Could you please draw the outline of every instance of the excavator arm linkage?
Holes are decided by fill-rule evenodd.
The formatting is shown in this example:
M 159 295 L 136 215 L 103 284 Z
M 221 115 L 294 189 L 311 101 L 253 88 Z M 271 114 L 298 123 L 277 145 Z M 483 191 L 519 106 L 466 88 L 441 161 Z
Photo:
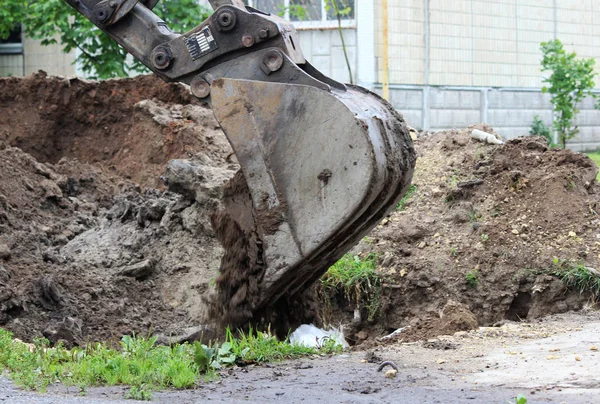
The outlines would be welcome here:
M 244 295 L 254 312 L 260 310 L 285 294 L 301 292 L 319 278 L 327 268 L 349 250 L 392 210 L 410 185 L 415 163 L 414 149 L 404 120 L 385 100 L 360 87 L 341 84 L 323 75 L 304 58 L 297 33 L 292 24 L 278 17 L 245 6 L 241 0 L 210 0 L 215 12 L 197 27 L 183 35 L 174 33 L 151 10 L 159 0 L 65 0 L 165 81 L 178 81 L 189 85 L 193 95 L 210 104 L 236 154 L 248 186 L 252 205 L 255 235 L 248 239 L 259 244 L 257 260 L 262 269 L 252 294 L 243 286 L 232 287 L 229 293 L 234 301 Z

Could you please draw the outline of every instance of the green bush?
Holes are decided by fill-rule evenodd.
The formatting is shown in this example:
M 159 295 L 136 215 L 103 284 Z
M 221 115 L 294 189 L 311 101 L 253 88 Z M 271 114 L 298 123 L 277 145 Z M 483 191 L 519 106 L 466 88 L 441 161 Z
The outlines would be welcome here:
M 533 136 L 540 136 L 546 139 L 549 146 L 554 147 L 556 146 L 554 142 L 553 135 L 550 127 L 538 116 L 540 115 L 535 115 L 534 120 L 530 129 L 529 134 Z

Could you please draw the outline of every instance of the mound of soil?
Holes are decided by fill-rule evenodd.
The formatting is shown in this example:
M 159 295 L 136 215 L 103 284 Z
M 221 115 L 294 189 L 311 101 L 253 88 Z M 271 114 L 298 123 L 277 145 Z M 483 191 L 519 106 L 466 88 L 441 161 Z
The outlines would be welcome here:
M 376 324 L 362 324 L 362 334 L 354 336 L 357 341 L 376 337 L 406 326 L 394 339 L 409 341 L 498 323 L 504 320 L 533 319 L 544 315 L 579 309 L 590 301 L 590 295 L 570 289 L 551 273 L 555 268 L 554 259 L 569 260 L 597 268 L 600 260 L 600 223 L 597 212 L 600 201 L 600 189 L 596 181 L 597 167 L 587 156 L 567 150 L 549 149 L 544 139 L 533 137 L 519 138 L 500 146 L 486 145 L 470 138 L 471 129 L 424 135 L 414 143 L 419 157 L 413 182 L 418 189 L 403 208 L 384 220 L 355 251 L 365 253 L 377 252 L 381 258 L 379 269 L 383 284 L 380 317 Z M 461 309 L 453 311 L 451 322 L 446 314 L 449 305 Z M 492 133 L 491 127 L 477 127 Z
M 0 79 L 0 113 L 3 117 L 0 127 L 0 139 L 27 152 L 41 162 L 55 164 L 64 157 L 92 164 L 96 163 L 122 177 L 144 186 L 161 187 L 160 177 L 167 161 L 203 151 L 215 161 L 231 153 L 226 141 L 214 147 L 211 143 L 221 136 L 217 123 L 209 109 L 200 107 L 198 101 L 182 85 L 165 83 L 153 76 L 140 76 L 130 79 L 99 81 L 87 81 L 76 78 L 47 78 L 45 73 L 41 72 L 25 79 L 15 77 Z
M 38 74 L 25 79 L 0 79 L 0 113 L 7 118 L 0 123 L 0 325 L 15 332 L 16 336 L 28 340 L 43 334 L 53 341 L 62 340 L 69 346 L 87 340 L 106 340 L 133 332 L 173 334 L 206 321 L 206 307 L 202 298 L 217 275 L 222 251 L 210 224 L 210 213 L 219 206 L 223 186 L 238 169 L 229 146 L 210 110 L 193 102 L 184 86 L 165 84 L 151 76 L 100 82 L 53 78 Z
M 17 337 L 29 340 L 40 335 L 71 345 L 120 337 L 131 332 L 152 332 L 182 340 L 204 337 L 211 331 L 202 325 L 211 322 L 209 302 L 235 306 L 255 287 L 254 266 L 235 275 L 218 272 L 221 264 L 259 260 L 259 252 L 243 245 L 236 249 L 237 242 L 252 239 L 247 230 L 235 228 L 223 209 L 246 201 L 240 179 L 229 182 L 240 168 L 211 111 L 198 104 L 183 86 L 164 83 L 152 76 L 97 82 L 36 76 L 0 80 L 0 167 L 0 326 L 15 332 Z M 414 181 L 418 188 L 401 211 L 396 211 L 356 247 L 356 254 L 378 253 L 382 288 L 378 317 L 368 322 L 366 313 L 357 317 L 354 305 L 339 300 L 335 318 L 351 325 L 349 335 L 357 342 L 374 341 L 392 331 L 403 328 L 392 340 L 413 340 L 494 324 L 505 319 L 532 318 L 582 307 L 590 297 L 571 290 L 550 273 L 554 257 L 585 262 L 588 267 L 597 267 L 600 258 L 597 168 L 586 156 L 567 151 L 549 150 L 541 138 L 520 138 L 502 146 L 489 146 L 470 139 L 468 130 L 424 135 L 415 143 L 419 156 Z M 312 292 L 302 296 L 286 297 L 263 316 L 284 335 L 290 325 L 316 318 Z M 222 288 L 231 283 L 236 301 L 222 302 L 213 296 L 212 283 Z M 225 255 L 219 241 L 230 247 Z

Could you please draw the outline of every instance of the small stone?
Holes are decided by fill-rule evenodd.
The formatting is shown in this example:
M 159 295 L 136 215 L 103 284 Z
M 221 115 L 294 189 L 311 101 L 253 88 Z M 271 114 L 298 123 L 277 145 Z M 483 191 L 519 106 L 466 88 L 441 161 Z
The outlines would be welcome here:
M 580 361 L 583 359 L 579 356 L 575 356 L 575 360 L 579 362 Z
M 44 197 L 47 199 L 61 199 L 63 196 L 62 190 L 60 188 L 53 180 L 45 179 L 40 182 L 40 185 L 44 192 Z
M 361 330 L 357 335 L 358 339 L 362 341 L 366 340 L 368 337 L 368 332 L 363 330 Z
M 386 370 L 385 377 L 391 379 L 396 377 L 398 372 L 398 371 L 394 369 L 391 369 L 387 371 Z
M 154 269 L 155 262 L 151 259 L 147 259 L 136 264 L 125 267 L 118 272 L 118 275 L 123 276 L 129 277 L 133 277 L 139 280 L 148 277 Z
M 589 348 L 591 349 L 589 350 L 597 352 L 599 350 L 597 346 L 593 346 Z
M 554 360 L 559 359 L 559 356 L 555 355 L 549 355 L 548 357 L 547 355 L 547 360 Z
M 435 362 L 438 364 L 443 364 L 447 362 L 445 359 L 439 359 Z
M 574 232 L 572 231 L 568 233 L 569 237 L 575 238 L 576 236 L 577 238 L 577 234 Z
M 10 258 L 11 254 L 10 248 L 5 244 L 1 243 L 0 244 L 0 259 L 4 260 L 8 260 Z
M 514 228 L 511 232 L 515 235 L 519 235 L 519 231 L 515 229 Z
M 387 219 L 383 219 L 381 223 L 381 225 L 385 225 L 384 226 L 388 224 L 389 223 L 389 219 L 385 218 Z

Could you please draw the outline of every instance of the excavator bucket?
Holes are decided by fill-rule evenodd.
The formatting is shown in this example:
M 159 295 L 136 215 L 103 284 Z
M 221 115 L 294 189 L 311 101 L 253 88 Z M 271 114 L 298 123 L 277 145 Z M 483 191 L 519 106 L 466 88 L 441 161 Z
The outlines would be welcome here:
M 254 224 L 262 245 L 262 260 L 266 265 L 259 286 L 260 294 L 255 299 L 253 306 L 260 307 L 278 298 L 285 292 L 293 294 L 320 277 L 328 267 L 350 249 L 394 207 L 410 184 L 414 165 L 414 155 L 410 137 L 403 121 L 389 104 L 374 94 L 358 87 L 350 87 L 345 91 L 325 92 L 315 87 L 243 80 L 221 79 L 212 83 L 212 102 L 215 114 L 233 147 L 247 182 L 254 207 Z
M 360 87 L 338 83 L 322 74 L 309 64 L 298 45 L 300 41 L 292 24 L 278 17 L 245 6 L 242 0 L 209 0 L 216 12 L 196 28 L 182 35 L 173 33 L 151 10 L 158 0 L 64 0 L 93 22 L 163 79 L 188 84 L 193 95 L 211 105 L 238 158 L 243 176 L 237 176 L 225 189 L 224 208 L 213 216 L 213 225 L 226 250 L 218 282 L 220 312 L 235 315 L 240 322 L 254 318 L 285 295 L 294 295 L 306 289 L 392 210 L 410 185 L 416 158 L 404 119 L 382 98 Z

